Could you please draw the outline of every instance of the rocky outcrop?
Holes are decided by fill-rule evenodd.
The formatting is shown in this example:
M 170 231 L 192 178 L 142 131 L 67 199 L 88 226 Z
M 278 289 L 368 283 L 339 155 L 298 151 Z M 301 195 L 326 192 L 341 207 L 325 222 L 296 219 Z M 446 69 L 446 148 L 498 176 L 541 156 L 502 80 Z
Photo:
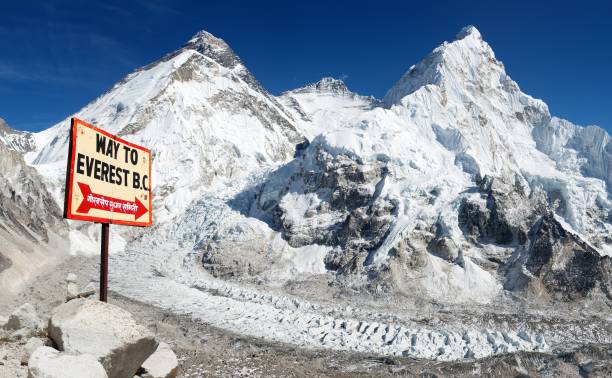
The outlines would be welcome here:
M 500 244 L 524 244 L 527 239 L 526 234 L 531 224 L 537 215 L 540 208 L 525 194 L 527 189 L 521 181 L 517 174 L 514 183 L 509 183 L 500 177 L 494 178 L 487 175 L 479 182 L 480 198 L 474 199 L 464 198 L 459 209 L 458 216 L 459 226 L 469 240 L 477 241 L 494 242 Z
M 89 354 L 95 357 L 104 367 L 110 377 L 119 378 L 132 378 L 141 365 L 155 350 L 157 342 L 152 334 L 145 328 L 137 324 L 130 313 L 114 305 L 87 299 L 79 298 L 55 308 L 49 322 L 49 334 L 60 350 L 72 354 Z
M 576 300 L 601 297 L 611 300 L 612 276 L 611 257 L 602 256 L 598 251 L 576 234 L 567 230 L 555 217 L 554 209 L 562 212 L 561 196 L 551 192 L 543 194 L 536 190 L 527 195 L 527 188 L 516 175 L 514 184 L 510 185 L 502 179 L 485 176 L 480 183 L 480 197 L 464 197 L 459 209 L 458 218 L 459 226 L 468 240 L 477 245 L 481 243 L 491 243 L 516 248 L 514 255 L 507 259 L 497 260 L 501 265 L 501 271 L 505 273 L 505 289 L 519 291 L 525 290 L 540 297 L 564 300 Z
M 529 233 L 529 239 L 525 246 L 521 248 L 516 261 L 513 266 L 524 279 L 511 281 L 514 285 L 518 282 L 525 288 L 538 295 L 543 295 L 562 300 L 576 300 L 602 297 L 612 300 L 612 258 L 600 255 L 596 250 L 578 236 L 566 230 L 552 213 L 547 213 L 535 222 Z
M 45 325 L 40 318 L 35 309 L 34 306 L 29 303 L 25 303 L 12 312 L 4 324 L 0 324 L 0 338 L 5 337 L 14 340 L 19 340 L 26 339 L 30 336 L 43 333 L 45 329 Z
M 388 172 L 384 163 L 378 161 L 366 163 L 348 154 L 334 154 L 326 150 L 319 140 L 315 140 L 302 156 L 274 173 L 262 187 L 256 197 L 254 205 L 256 212 L 267 214 L 273 226 L 281 232 L 284 239 L 293 247 L 317 244 L 335 247 L 325 258 L 327 269 L 336 270 L 346 266 L 358 255 L 365 257 L 369 251 L 377 247 L 386 235 L 397 207 L 391 199 L 380 194 L 383 185 Z M 288 171 L 292 172 L 289 177 L 284 176 Z
M 0 317 L 0 377 L 24 377 L 27 372 L 29 378 L 96 378 L 100 377 L 129 378 L 136 376 L 146 378 L 175 378 L 178 372 L 178 359 L 168 344 L 162 343 L 158 346 L 156 339 L 143 327 L 137 324 L 129 313 L 119 307 L 79 297 L 55 308 L 47 329 L 41 322 L 32 305 L 27 303 L 19 307 L 7 318 Z M 72 282 L 75 278 L 75 274 L 69 274 L 68 279 Z
M 18 330 L 23 328 L 27 328 L 33 330 L 42 330 L 44 327 L 33 305 L 26 303 L 19 307 L 9 316 L 8 321 L 5 326 L 5 329 L 10 330 Z

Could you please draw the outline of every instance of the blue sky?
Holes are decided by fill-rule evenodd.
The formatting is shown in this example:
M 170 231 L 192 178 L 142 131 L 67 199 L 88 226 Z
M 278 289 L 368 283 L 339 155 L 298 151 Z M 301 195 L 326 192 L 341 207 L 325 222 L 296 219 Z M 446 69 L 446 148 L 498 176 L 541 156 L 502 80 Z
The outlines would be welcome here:
M 199 30 L 205 29 L 227 41 L 267 89 L 277 94 L 329 75 L 342 78 L 353 91 L 380 98 L 406 70 L 443 41 L 452 39 L 463 26 L 471 23 L 477 27 L 524 91 L 547 102 L 552 113 L 580 124 L 596 124 L 612 131 L 612 26 L 612 2 L 604 1 L 597 2 L 473 1 L 351 1 L 341 2 L 312 0 L 307 2 L 285 1 L 252 2 L 139 0 L 135 1 L 24 1 L 3 2 L 0 29 L 0 116 L 16 129 L 41 131 L 75 112 L 109 88 L 128 73 L 178 48 Z

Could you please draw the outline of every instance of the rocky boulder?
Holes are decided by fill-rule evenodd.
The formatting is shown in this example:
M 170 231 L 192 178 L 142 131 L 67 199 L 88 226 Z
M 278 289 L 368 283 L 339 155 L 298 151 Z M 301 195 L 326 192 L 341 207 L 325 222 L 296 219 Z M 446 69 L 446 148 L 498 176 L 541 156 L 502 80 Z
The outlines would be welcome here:
M 43 324 L 36 311 L 34 306 L 29 303 L 26 303 L 16 309 L 9 317 L 7 322 L 5 325 L 5 329 L 10 330 L 18 330 L 24 328 L 32 330 L 40 330 L 44 328 Z
M 96 292 L 96 286 L 92 281 L 88 285 L 81 289 L 77 283 L 77 276 L 73 273 L 68 273 L 66 280 L 66 301 L 72 300 L 76 298 L 85 298 L 94 295 Z
M 34 351 L 43 346 L 45 346 L 45 342 L 42 339 L 33 337 L 29 339 L 27 343 L 25 344 L 23 352 L 21 359 L 21 364 L 23 365 L 27 364 L 30 358 Z
M 72 355 L 60 352 L 50 347 L 42 346 L 35 350 L 28 362 L 28 378 L 109 378 L 104 368 L 94 356 L 86 354 L 80 355 Z
M 26 303 L 19 307 L 4 321 L 0 320 L 0 337 L 3 337 L 14 340 L 20 340 L 36 334 L 42 333 L 44 330 L 44 324 L 38 315 L 33 305 Z
M 49 334 L 60 350 L 64 351 L 70 354 L 89 354 L 95 357 L 104 367 L 109 377 L 118 378 L 132 378 L 141 365 L 155 350 L 157 346 L 157 342 L 152 334 L 145 328 L 137 324 L 130 313 L 116 306 L 93 300 L 78 298 L 55 308 L 49 323 Z
M 140 376 L 143 378 L 176 378 L 178 371 L 178 361 L 176 356 L 168 344 L 161 342 L 155 352 L 143 363 L 142 368 L 145 372 Z

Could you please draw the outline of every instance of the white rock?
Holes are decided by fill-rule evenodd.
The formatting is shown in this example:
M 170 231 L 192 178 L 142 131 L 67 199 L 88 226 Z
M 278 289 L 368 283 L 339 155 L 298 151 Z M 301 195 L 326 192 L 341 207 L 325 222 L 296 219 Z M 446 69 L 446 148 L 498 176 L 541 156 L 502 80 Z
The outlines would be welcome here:
M 66 290 L 66 300 L 68 301 L 76 298 L 79 297 L 79 289 L 77 284 L 73 282 L 68 282 Z
M 2 328 L 0 326 L 0 340 L 4 340 L 9 338 L 9 336 L 7 332 Z
M 5 329 L 5 326 L 8 321 L 8 318 L 1 316 L 0 317 L 0 339 L 6 338 L 8 337 L 8 333 Z
M 176 378 L 178 371 L 178 361 L 176 356 L 168 344 L 160 342 L 156 351 L 143 363 L 142 367 L 145 371 L 141 378 Z
M 96 293 L 96 285 L 91 281 L 85 288 L 81 289 L 78 288 L 77 284 L 73 283 L 68 283 L 67 287 L 66 298 L 66 302 L 78 298 L 86 298 L 91 296 Z
M 70 355 L 65 353 L 61 353 L 53 348 L 42 346 L 35 350 L 28 362 L 28 378 L 109 378 L 104 368 L 95 357 L 87 354 L 77 355 Z
M 79 296 L 82 297 L 88 297 L 95 294 L 97 290 L 97 286 L 94 282 L 90 282 L 90 283 L 86 285 L 84 289 L 80 291 Z
M 156 350 L 157 342 L 152 334 L 144 327 L 136 323 L 130 313 L 116 306 L 98 301 L 81 298 L 77 298 L 54 309 L 49 324 L 49 335 L 55 342 L 60 350 L 73 354 L 90 354 L 96 357 L 102 364 L 111 378 L 132 378 L 140 366 Z
M 69 273 L 66 278 L 66 282 L 69 283 L 76 283 L 77 279 L 77 275 L 73 273 Z
M 44 341 L 38 338 L 32 337 L 34 338 L 30 338 L 24 347 L 23 353 L 21 359 L 21 363 L 23 364 L 27 364 L 30 358 L 34 351 L 38 349 L 40 347 L 44 346 Z
M 24 340 L 30 337 L 34 334 L 36 333 L 29 329 L 24 327 L 16 331 L 13 331 L 5 332 L 5 337 L 12 341 L 19 341 Z
M 29 303 L 25 303 L 14 311 L 9 317 L 7 322 L 4 327 L 6 330 L 13 331 L 24 329 L 24 328 L 30 331 L 38 331 L 43 329 L 44 327 L 33 305 Z

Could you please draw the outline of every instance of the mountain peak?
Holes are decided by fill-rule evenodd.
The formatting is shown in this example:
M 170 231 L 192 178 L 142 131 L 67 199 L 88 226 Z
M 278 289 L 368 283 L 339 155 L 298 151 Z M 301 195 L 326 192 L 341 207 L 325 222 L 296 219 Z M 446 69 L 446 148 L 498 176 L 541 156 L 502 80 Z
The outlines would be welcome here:
M 320 93 L 343 94 L 353 94 L 342 80 L 331 77 L 324 77 L 315 83 L 308 84 L 303 87 L 293 90 L 290 92 L 299 93 L 316 92 Z
M 201 30 L 194 35 L 179 51 L 183 51 L 187 49 L 194 50 L 203 55 L 213 60 L 224 67 L 234 71 L 240 78 L 252 86 L 252 88 L 268 97 L 273 102 L 277 101 L 267 93 L 267 92 L 255 78 L 246 67 L 240 58 L 224 40 L 215 36 L 211 33 L 205 30 Z
M 456 91 L 460 90 L 471 91 L 475 88 L 488 88 L 501 82 L 506 83 L 509 88 L 517 87 L 515 83 L 510 83 L 502 63 L 497 60 L 492 49 L 484 40 L 476 27 L 470 25 L 465 27 L 456 35 L 456 39 L 450 42 L 444 42 L 418 63 L 412 66 L 387 93 L 384 98 L 384 103 L 389 106 L 399 103 L 405 97 L 425 86 L 432 85 Z
M 240 59 L 223 39 L 217 37 L 207 31 L 203 30 L 195 34 L 183 47 L 183 49 L 189 49 L 194 50 L 214 60 L 223 66 L 230 69 L 242 64 Z
M 480 39 L 482 39 L 481 33 L 479 31 L 475 26 L 471 25 L 466 25 L 468 26 L 463 27 L 456 36 L 456 40 L 459 40 L 470 37 Z
M 226 42 L 220 38 L 217 37 L 205 30 L 201 30 L 194 35 L 187 43 L 186 46 L 191 46 L 197 49 L 200 48 L 204 48 L 218 51 L 222 50 L 226 50 L 230 49 Z
M 341 93 L 350 92 L 347 86 L 342 80 L 331 77 L 324 77 L 316 83 L 312 84 L 317 90 L 321 91 L 325 91 L 337 93 Z

